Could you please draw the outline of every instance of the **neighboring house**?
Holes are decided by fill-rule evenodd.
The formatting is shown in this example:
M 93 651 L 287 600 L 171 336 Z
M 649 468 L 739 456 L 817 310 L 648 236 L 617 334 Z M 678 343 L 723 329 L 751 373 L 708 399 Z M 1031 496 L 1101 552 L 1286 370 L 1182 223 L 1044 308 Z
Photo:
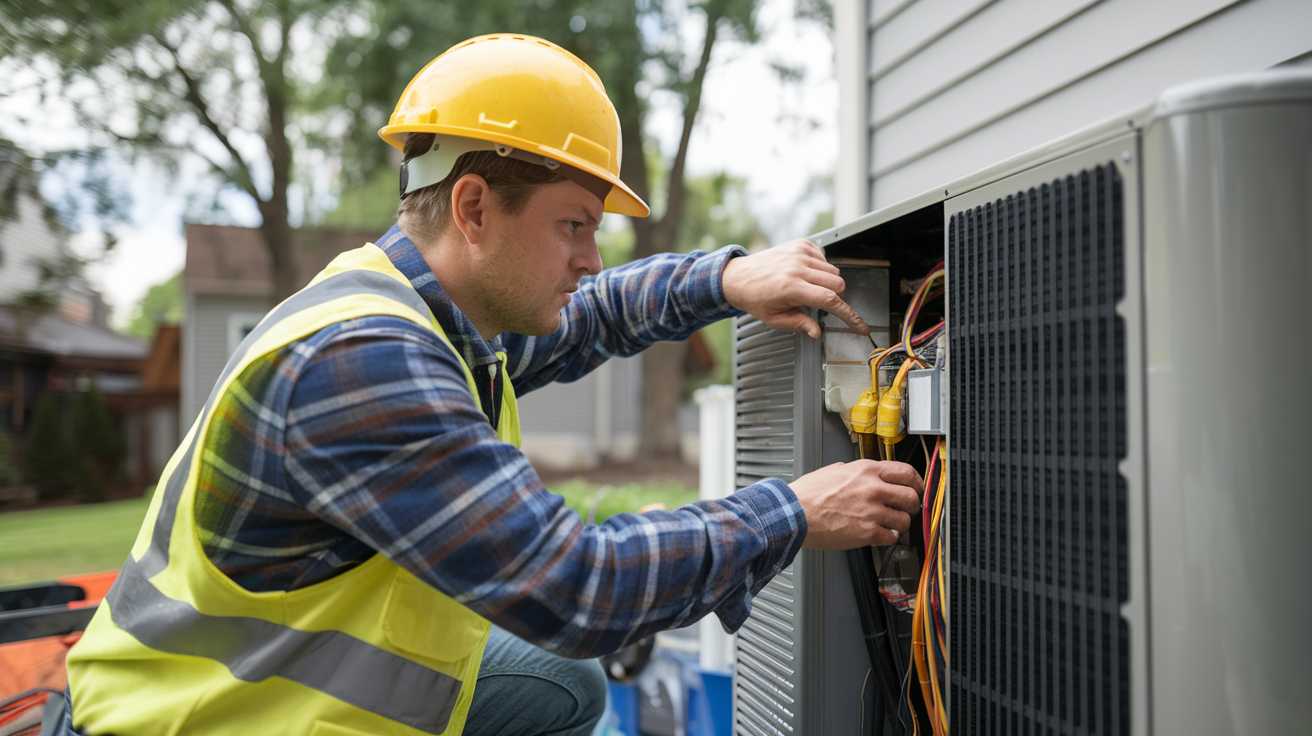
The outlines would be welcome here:
M 35 197 L 20 192 L 14 199 L 12 210 L 0 224 L 0 304 L 9 304 L 23 295 L 47 286 L 41 283 L 39 263 L 53 263 L 68 255 L 68 234 L 50 218 L 46 207 Z M 108 308 L 102 296 L 82 278 L 61 285 L 56 306 L 58 312 L 74 322 L 107 326 Z M 0 159 L 0 189 L 7 183 L 7 178 L 16 175 L 12 164 Z
M 835 2 L 835 36 L 840 93 L 840 158 L 836 181 L 836 222 L 840 224 L 859 215 L 912 197 L 1079 129 L 1149 104 L 1166 87 L 1196 79 L 1308 61 L 1312 50 L 1312 5 L 1305 0 L 924 0 Z
M 0 223 L 0 303 L 7 303 L 23 293 L 39 287 L 38 261 L 56 259 L 64 253 L 66 235 L 47 218 L 45 206 L 33 197 L 21 195 L 16 196 L 9 217 Z M 3 179 L 15 173 L 0 162 L 0 184 L 4 184 Z
M 194 224 L 186 226 L 186 262 L 184 273 L 186 320 L 183 354 L 183 422 L 189 426 L 199 412 L 229 355 L 272 305 L 268 295 L 272 288 L 266 251 L 257 229 Z M 606 459 L 629 459 L 636 453 L 640 391 L 640 360 L 618 359 L 610 361 L 580 381 L 570 384 L 555 384 L 525 396 L 521 401 L 524 450 L 536 465 L 558 467 L 590 466 Z M 372 240 L 379 233 L 308 228 L 294 232 L 299 281 L 306 282 L 337 254 Z M 693 367 L 704 371 L 714 361 L 698 337 L 693 352 Z M 686 437 L 685 450 L 695 451 L 695 436 Z M 695 429 L 696 418 L 690 414 L 681 424 Z
M 178 386 L 143 376 L 145 366 L 167 362 L 167 345 L 157 358 L 143 342 L 113 331 L 107 324 L 108 312 L 104 298 L 82 278 L 56 285 L 42 283 L 39 263 L 56 261 L 68 255 L 68 234 L 47 216 L 46 206 L 28 192 L 18 192 L 0 227 L 0 431 L 22 436 L 28 428 L 37 399 L 42 392 L 78 389 L 93 383 L 104 396 L 127 438 L 129 481 L 148 484 L 158 475 L 177 441 Z M 41 289 L 56 289 L 54 305 L 48 309 L 36 308 L 23 297 Z M 12 164 L 0 161 L 0 185 L 16 174 Z
M 140 487 L 155 481 L 178 441 L 177 328 L 161 328 L 152 347 L 100 325 L 74 321 L 56 311 L 37 313 L 0 305 L 0 430 L 22 436 L 30 425 L 36 401 L 43 392 L 79 390 L 94 384 L 114 415 L 127 442 L 127 462 L 125 466 L 129 482 Z

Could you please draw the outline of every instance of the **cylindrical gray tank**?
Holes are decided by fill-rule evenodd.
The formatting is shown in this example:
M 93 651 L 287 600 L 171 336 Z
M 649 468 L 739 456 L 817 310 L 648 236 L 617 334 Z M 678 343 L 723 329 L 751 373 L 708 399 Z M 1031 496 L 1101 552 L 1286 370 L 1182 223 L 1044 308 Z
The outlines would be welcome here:
M 1172 90 L 1161 98 L 1144 136 L 1144 268 L 1147 372 L 1150 703 L 1153 734 L 1291 734 L 1312 732 L 1312 405 L 1312 73 L 1269 73 L 1204 82 Z

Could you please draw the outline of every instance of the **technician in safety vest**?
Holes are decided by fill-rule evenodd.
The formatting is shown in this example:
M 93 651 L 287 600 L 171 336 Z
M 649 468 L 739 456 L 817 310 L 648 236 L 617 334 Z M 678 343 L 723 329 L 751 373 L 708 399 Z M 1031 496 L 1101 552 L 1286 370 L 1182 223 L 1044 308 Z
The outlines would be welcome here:
M 839 296 L 844 283 L 816 246 L 802 241 L 750 255 L 734 245 L 709 254 L 663 254 L 603 272 L 593 236 L 604 211 L 644 218 L 650 209 L 619 177 L 621 138 L 618 117 L 594 71 L 564 49 L 527 35 L 492 35 L 466 40 L 430 62 L 411 80 L 380 136 L 404 153 L 398 223 L 374 242 L 340 255 L 302 290 L 274 308 L 236 350 L 161 479 L 137 540 L 112 590 L 68 659 L 71 700 L 62 730 L 87 734 L 588 734 L 604 710 L 604 675 L 593 658 L 660 630 L 687 625 L 714 611 L 729 631 L 744 623 L 753 597 L 802 547 L 843 548 L 893 542 L 918 508 L 919 477 L 908 465 L 867 461 L 833 465 L 794 480 L 761 480 L 724 499 L 586 525 L 544 486 L 519 449 L 518 394 L 582 376 L 613 355 L 632 355 L 658 340 L 680 340 L 709 323 L 746 311 L 779 329 L 820 334 L 804 308 L 825 308 L 864 332 L 869 330 Z

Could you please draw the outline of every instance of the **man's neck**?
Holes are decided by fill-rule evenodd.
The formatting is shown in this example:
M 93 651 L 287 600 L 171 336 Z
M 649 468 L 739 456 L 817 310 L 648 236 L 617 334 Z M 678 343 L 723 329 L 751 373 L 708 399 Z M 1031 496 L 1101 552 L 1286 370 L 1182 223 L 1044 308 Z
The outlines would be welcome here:
M 477 293 L 476 280 L 472 278 L 472 267 L 466 250 L 467 244 L 455 240 L 448 235 L 433 243 L 414 241 L 422 257 L 451 300 L 471 321 L 482 338 L 489 342 L 503 331 L 495 326 L 482 306 L 481 295 Z

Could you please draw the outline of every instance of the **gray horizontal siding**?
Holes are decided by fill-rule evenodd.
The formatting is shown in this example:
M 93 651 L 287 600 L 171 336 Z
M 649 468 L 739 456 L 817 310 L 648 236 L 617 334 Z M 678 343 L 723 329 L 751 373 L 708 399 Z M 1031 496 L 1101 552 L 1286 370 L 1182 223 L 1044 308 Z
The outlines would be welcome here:
M 578 381 L 571 383 L 554 383 L 530 393 L 520 399 L 521 425 L 525 434 L 535 432 L 578 435 L 582 442 L 591 444 L 596 427 L 597 401 L 599 397 L 598 372 L 594 371 Z M 611 372 L 610 399 L 611 431 L 618 434 L 632 434 L 638 430 L 638 406 L 640 402 L 640 358 L 613 358 L 604 369 Z
M 1273 66 L 1312 51 L 1312 3 L 1300 0 L 999 0 L 886 0 L 868 3 L 864 59 L 868 71 L 865 90 L 842 90 L 863 97 L 867 127 L 867 182 L 845 184 L 868 187 L 867 208 L 877 209 L 952 181 L 1070 132 L 1147 104 L 1167 86 L 1197 78 Z
M 228 333 L 230 315 L 240 313 L 260 313 L 268 310 L 268 301 L 256 298 L 239 298 L 193 295 L 188 299 L 184 333 L 183 404 L 180 417 L 184 431 L 189 427 L 203 406 L 229 357 Z
M 596 371 L 573 384 L 555 383 L 526 395 L 521 401 L 522 427 L 527 444 L 538 437 L 565 443 L 583 453 L 595 452 L 602 441 L 617 445 L 605 449 L 610 451 L 627 449 L 627 443 L 615 440 L 634 437 L 638 430 L 640 395 L 640 362 L 638 358 L 611 360 L 611 399 L 608 403 L 610 437 L 598 438 L 596 423 L 598 388 Z M 229 319 L 234 314 L 263 313 L 268 304 L 262 299 L 189 295 L 184 340 L 182 408 L 179 417 L 184 433 L 201 409 L 229 356 Z

